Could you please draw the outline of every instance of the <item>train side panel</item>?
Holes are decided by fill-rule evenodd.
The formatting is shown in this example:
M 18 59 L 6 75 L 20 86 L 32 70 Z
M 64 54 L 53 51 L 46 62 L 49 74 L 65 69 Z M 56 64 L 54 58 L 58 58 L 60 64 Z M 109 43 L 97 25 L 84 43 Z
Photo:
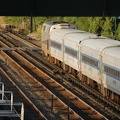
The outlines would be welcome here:
M 103 77 L 104 87 L 114 92 L 115 92 L 115 93 L 120 95 L 120 61 L 119 63 L 120 59 L 120 52 L 119 54 L 120 48 L 118 47 L 113 47 L 115 48 L 110 48 L 106 50 L 103 51 Z
M 79 50 L 77 49 L 79 49 L 78 45 L 80 45 L 75 42 L 69 41 L 70 40 L 65 40 L 64 43 L 64 61 L 66 65 L 68 65 L 78 71 L 79 69 L 79 64 L 78 60 Z
M 63 41 L 60 36 L 59 36 L 55 34 L 51 34 L 50 37 L 50 55 L 55 58 L 61 61 L 63 61 Z
M 64 53 L 67 46 L 70 46 L 68 42 L 70 41 L 65 42 L 65 36 L 68 34 L 72 34 L 74 32 L 78 32 L 78 30 L 72 29 L 56 29 L 58 30 L 51 31 L 50 34 L 50 55 L 55 58 L 63 62 L 64 62 L 64 56 L 65 58 Z M 76 45 L 73 41 L 72 44 L 73 46 L 75 44 Z M 73 58 L 73 56 L 69 56 L 71 57 L 72 60 Z M 78 47 L 77 49 L 74 51 L 78 51 Z M 72 63 L 73 64 L 72 66 L 72 68 L 74 64 Z M 65 43 L 65 47 L 64 45 Z M 68 63 L 67 65 L 69 65 Z
M 95 34 L 91 34 L 84 31 L 78 30 L 80 31 L 74 31 L 71 33 L 66 34 L 64 37 L 64 60 L 65 64 L 69 66 L 78 71 L 80 71 L 80 47 L 79 47 L 82 41 L 83 41 L 90 38 L 90 37 L 93 38 L 91 37 L 95 38 L 96 36 Z
M 87 76 L 95 81 L 100 84 L 101 83 L 100 78 L 100 58 L 97 50 L 96 50 L 91 47 L 89 47 L 85 45 L 81 45 L 81 61 L 80 59 L 81 63 L 81 67 L 82 73 L 83 74 Z
M 50 39 L 49 31 L 50 31 L 51 24 L 44 23 L 42 27 L 42 34 L 41 38 L 42 46 L 41 45 L 43 52 L 44 50 L 44 55 L 47 56 L 48 56 L 49 52 L 49 47 L 50 43 L 49 39 Z

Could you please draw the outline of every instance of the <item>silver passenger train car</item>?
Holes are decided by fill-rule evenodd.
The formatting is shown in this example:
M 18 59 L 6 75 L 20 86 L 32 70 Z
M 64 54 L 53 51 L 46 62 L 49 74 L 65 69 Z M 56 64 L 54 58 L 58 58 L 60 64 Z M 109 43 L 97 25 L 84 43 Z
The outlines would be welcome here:
M 61 67 L 66 71 L 67 71 L 77 77 L 84 82 L 93 88 L 98 90 L 104 95 L 108 97 L 114 101 L 118 103 L 120 103 L 120 55 L 120 41 L 114 40 L 111 39 L 103 36 L 98 36 L 94 34 L 84 31 L 78 30 L 76 26 L 67 23 L 53 22 L 48 22 L 43 24 L 42 35 L 42 49 L 44 53 L 44 54 L 52 63 L 56 64 Z M 65 24 L 65 26 L 69 25 L 69 27 L 63 27 Z

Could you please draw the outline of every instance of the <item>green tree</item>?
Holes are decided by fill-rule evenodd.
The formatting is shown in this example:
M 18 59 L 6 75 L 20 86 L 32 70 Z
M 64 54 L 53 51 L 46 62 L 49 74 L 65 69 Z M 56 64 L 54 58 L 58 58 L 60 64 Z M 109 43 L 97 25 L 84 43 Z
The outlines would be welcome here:
M 116 39 L 119 40 L 120 40 L 120 24 L 119 22 L 118 27 L 116 31 Z
M 107 18 L 106 16 L 105 21 L 102 27 L 102 34 L 101 32 L 102 35 L 110 38 L 114 38 L 113 29 L 114 20 L 112 18 L 108 17 Z
M 37 17 L 33 17 L 33 28 L 34 32 L 38 32 L 36 33 L 41 34 L 41 30 L 42 26 L 43 23 L 49 21 L 55 21 L 55 20 L 59 21 L 63 21 L 68 22 L 72 24 L 76 24 L 74 25 L 78 26 L 78 29 L 91 32 L 92 33 L 96 34 L 100 34 L 107 37 L 112 38 L 114 39 L 115 29 L 115 20 L 113 18 L 107 17 L 77 17 L 79 16 L 67 17 L 57 16 L 55 17 L 51 16 L 47 16 L 41 17 L 43 16 L 39 16 Z M 29 32 L 30 26 L 30 17 L 28 16 L 12 17 L 6 16 L 8 17 L 4 17 L 4 22 L 10 24 L 14 25 L 20 29 L 21 29 L 22 25 L 22 23 L 25 17 L 26 25 L 26 32 L 27 30 L 26 34 L 30 33 Z M 116 33 L 116 38 L 119 39 L 120 39 L 120 35 L 119 33 L 120 29 L 120 25 L 116 25 L 118 26 Z
M 77 17 L 63 17 L 63 21 L 68 22 L 74 24 L 76 24 L 76 21 Z
M 80 30 L 89 31 L 90 23 L 89 25 L 89 21 L 88 18 L 90 17 L 77 17 L 76 22 L 76 24 Z
M 91 17 L 88 19 L 89 25 L 90 23 L 89 32 L 91 32 L 95 34 L 101 34 L 101 32 L 103 28 L 102 27 L 104 23 L 104 18 L 102 17 Z

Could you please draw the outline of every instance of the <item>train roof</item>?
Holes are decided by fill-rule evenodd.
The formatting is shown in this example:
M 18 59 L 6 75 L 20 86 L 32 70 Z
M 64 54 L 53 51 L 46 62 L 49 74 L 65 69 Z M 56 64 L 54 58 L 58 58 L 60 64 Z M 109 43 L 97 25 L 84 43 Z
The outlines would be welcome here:
M 81 31 L 77 29 L 57 29 L 55 30 L 50 33 L 51 35 L 55 35 L 63 37 L 68 34 L 71 34 L 75 32 L 83 32 L 85 31 Z
M 64 38 L 64 40 L 77 41 L 75 42 L 80 43 L 85 40 L 90 39 L 94 39 L 98 37 L 96 34 L 89 33 L 89 32 L 82 31 L 80 32 L 75 32 L 71 34 L 67 34 Z M 102 36 L 101 35 L 101 37 L 102 37 Z
M 52 37 L 55 36 L 56 36 L 55 38 L 59 37 L 59 38 L 69 41 L 77 42 L 78 44 L 81 43 L 81 45 L 87 46 L 93 49 L 100 51 L 100 52 L 103 51 L 107 50 L 110 47 L 118 46 L 120 45 L 120 41 L 115 40 L 102 36 L 98 36 L 95 34 L 90 33 L 85 31 L 74 29 L 58 29 L 54 31 L 53 31 L 50 33 Z
M 45 24 L 58 24 L 63 23 L 67 23 L 69 22 L 61 21 L 47 21 L 49 22 L 45 22 Z
M 50 21 L 43 24 L 44 27 L 45 25 L 48 29 L 49 27 L 49 32 L 54 31 L 57 29 L 77 29 L 77 26 L 74 25 L 67 22 L 61 21 Z
M 96 35 L 85 31 L 74 29 L 58 29 L 56 30 L 51 32 L 50 34 L 53 36 L 58 36 L 62 38 L 64 38 L 64 40 L 67 40 L 74 41 L 78 43 L 79 43 L 83 40 L 87 39 L 88 37 L 88 39 L 91 38 L 95 38 L 98 36 Z
M 120 46 L 116 47 L 113 47 L 103 50 L 103 52 L 101 53 L 106 54 L 110 56 L 113 57 L 120 59 Z
M 68 22 L 62 21 L 50 21 L 46 22 L 42 25 L 46 25 L 51 26 L 57 24 L 66 23 L 70 24 Z
M 91 48 L 95 49 L 99 51 L 102 51 L 107 49 L 111 47 L 118 46 L 120 45 L 120 42 L 119 41 L 108 38 L 98 38 L 96 39 L 92 39 L 86 40 L 81 43 L 81 45 L 87 46 Z

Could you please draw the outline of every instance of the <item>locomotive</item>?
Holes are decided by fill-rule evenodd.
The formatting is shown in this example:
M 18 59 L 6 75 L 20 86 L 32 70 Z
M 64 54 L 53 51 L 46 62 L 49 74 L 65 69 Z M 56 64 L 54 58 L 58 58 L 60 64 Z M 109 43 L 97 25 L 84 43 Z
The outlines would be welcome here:
M 62 68 L 66 71 L 78 78 L 92 88 L 97 90 L 105 96 L 111 99 L 117 103 L 120 103 L 120 51 L 120 42 L 103 36 L 98 36 L 95 34 L 80 30 L 78 30 L 77 26 L 65 22 L 59 21 L 51 21 L 43 24 L 42 29 L 42 40 L 41 38 L 42 46 L 42 50 L 44 55 L 50 62 L 55 64 Z

